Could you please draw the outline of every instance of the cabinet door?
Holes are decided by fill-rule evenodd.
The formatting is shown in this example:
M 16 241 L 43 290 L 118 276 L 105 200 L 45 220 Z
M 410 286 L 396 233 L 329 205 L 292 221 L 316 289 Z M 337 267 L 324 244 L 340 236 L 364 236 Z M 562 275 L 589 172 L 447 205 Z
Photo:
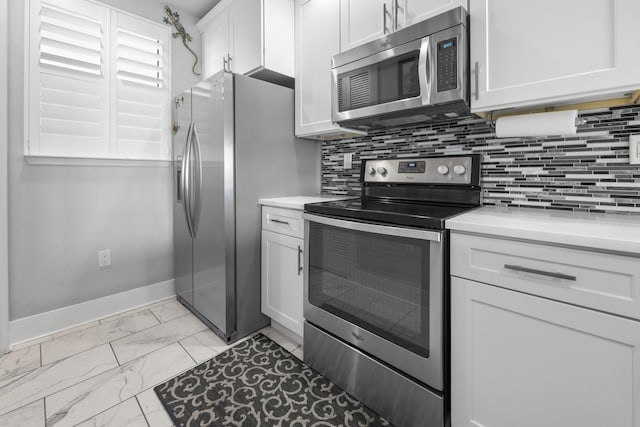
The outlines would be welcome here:
M 414 24 L 456 7 L 461 6 L 468 10 L 467 0 L 397 0 L 394 7 L 398 7 L 394 12 L 397 17 L 397 29 L 403 28 Z
M 454 277 L 451 284 L 452 300 L 451 338 L 452 424 L 458 427 L 472 426 L 499 427 L 569 426 L 592 427 L 608 426 L 640 427 L 640 322 L 471 281 Z
M 202 39 L 203 53 L 203 70 L 202 74 L 203 80 L 224 69 L 223 60 L 229 52 L 229 10 L 226 8 L 213 18 L 203 33 Z
M 332 56 L 340 52 L 340 30 L 339 25 L 340 9 L 340 0 L 297 0 L 295 6 L 295 76 L 295 97 L 296 135 L 301 136 L 329 131 L 339 128 L 331 122 L 331 62 Z
M 393 31 L 393 17 L 392 0 L 341 0 L 340 24 L 341 50 L 344 51 L 380 37 L 388 33 Z
M 636 0 L 565 0 L 560 2 L 553 0 L 475 0 L 470 2 L 471 54 L 471 69 L 478 71 L 472 75 L 472 111 L 478 112 L 496 109 L 583 100 L 597 97 L 618 96 L 640 87 L 640 57 L 637 53 L 637 42 L 640 38 L 640 28 L 636 19 L 640 14 L 640 3 Z
M 261 247 L 262 255 L 261 300 L 262 312 L 301 337 L 303 333 L 303 274 L 301 269 L 304 257 L 301 251 L 304 246 L 303 239 L 297 238 L 263 230 Z
M 229 51 L 231 58 L 230 69 L 235 73 L 242 74 L 246 74 L 258 68 L 263 64 L 262 23 L 262 0 L 234 0 L 229 7 Z

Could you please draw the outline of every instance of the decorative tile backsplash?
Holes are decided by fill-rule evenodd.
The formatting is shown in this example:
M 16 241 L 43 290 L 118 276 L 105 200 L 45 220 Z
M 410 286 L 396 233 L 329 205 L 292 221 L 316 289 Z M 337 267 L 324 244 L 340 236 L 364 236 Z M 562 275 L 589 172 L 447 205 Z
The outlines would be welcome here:
M 349 139 L 322 142 L 322 193 L 327 194 L 360 196 L 359 173 L 362 159 L 384 156 L 424 156 L 478 153 L 483 155 L 482 180 L 484 204 L 601 212 L 640 213 L 640 165 L 629 165 L 628 160 L 628 135 L 640 133 L 640 106 L 580 111 L 579 117 L 586 119 L 586 123 L 578 126 L 578 134 L 569 137 L 531 138 L 496 138 L 494 128 L 484 119 L 469 117 L 449 122 L 372 132 L 366 136 Z M 343 170 L 343 153 L 353 153 L 353 169 Z

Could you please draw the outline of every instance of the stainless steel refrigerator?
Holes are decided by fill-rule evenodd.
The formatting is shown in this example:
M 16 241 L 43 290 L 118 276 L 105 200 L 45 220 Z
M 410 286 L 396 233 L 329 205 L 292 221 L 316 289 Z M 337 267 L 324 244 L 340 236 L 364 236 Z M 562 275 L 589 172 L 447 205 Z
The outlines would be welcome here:
M 268 324 L 270 320 L 260 312 L 260 242 L 261 213 L 258 198 L 291 195 L 317 194 L 320 188 L 320 148 L 318 142 L 297 139 L 294 135 L 294 90 L 252 78 L 221 72 L 186 91 L 175 99 L 174 123 L 177 127 L 173 146 L 175 274 L 178 299 L 226 341 L 234 341 Z

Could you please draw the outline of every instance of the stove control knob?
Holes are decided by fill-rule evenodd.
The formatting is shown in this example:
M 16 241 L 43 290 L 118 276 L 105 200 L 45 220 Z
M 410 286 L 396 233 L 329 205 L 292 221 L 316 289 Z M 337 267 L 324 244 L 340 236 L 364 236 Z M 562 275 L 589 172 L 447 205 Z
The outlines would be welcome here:
M 383 175 L 383 176 L 387 174 L 387 169 L 385 167 L 379 166 L 376 170 L 378 174 Z
M 440 165 L 439 167 L 438 165 L 437 172 L 441 175 L 447 175 L 449 172 L 449 168 L 445 165 Z
M 453 171 L 454 169 L 454 173 L 455 173 L 458 175 L 462 175 L 466 172 L 466 168 L 462 165 L 455 165 Z
M 374 175 L 376 174 L 376 169 L 374 167 L 370 167 L 369 170 L 369 174 L 373 176 Z

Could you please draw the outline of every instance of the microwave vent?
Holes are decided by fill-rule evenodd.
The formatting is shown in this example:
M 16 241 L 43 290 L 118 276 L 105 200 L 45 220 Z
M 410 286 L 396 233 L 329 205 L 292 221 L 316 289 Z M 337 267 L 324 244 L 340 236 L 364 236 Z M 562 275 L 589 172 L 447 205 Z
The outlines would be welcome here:
M 338 101 L 340 111 L 365 107 L 371 105 L 370 88 L 370 73 L 365 71 L 338 79 Z

